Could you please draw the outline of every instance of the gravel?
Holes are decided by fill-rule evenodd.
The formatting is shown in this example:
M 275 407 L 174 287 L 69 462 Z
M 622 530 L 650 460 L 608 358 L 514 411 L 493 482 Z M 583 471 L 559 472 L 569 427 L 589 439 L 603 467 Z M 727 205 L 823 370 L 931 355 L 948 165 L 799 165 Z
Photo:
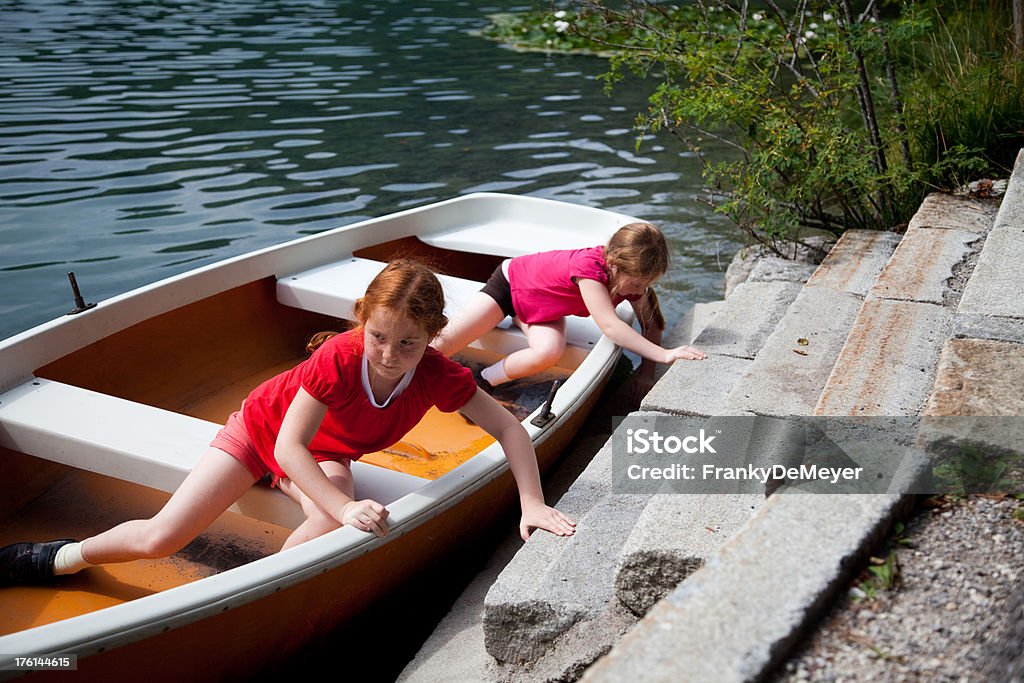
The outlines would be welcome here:
M 959 499 L 929 497 L 899 535 L 895 533 L 876 553 L 875 566 L 894 552 L 898 569 L 893 587 L 880 588 L 867 568 L 774 677 L 775 682 L 816 681 L 835 683 L 854 681 L 1011 681 L 1024 682 L 1024 501 L 1009 497 L 971 496 Z

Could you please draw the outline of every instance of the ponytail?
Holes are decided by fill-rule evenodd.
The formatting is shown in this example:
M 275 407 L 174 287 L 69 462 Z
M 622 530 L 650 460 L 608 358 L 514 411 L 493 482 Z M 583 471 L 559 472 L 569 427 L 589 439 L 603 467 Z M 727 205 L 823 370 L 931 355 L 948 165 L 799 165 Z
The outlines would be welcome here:
M 660 304 L 657 296 L 652 287 L 648 287 L 644 295 L 645 308 L 644 308 L 646 320 L 641 320 L 641 325 L 646 329 L 652 327 L 664 331 L 666 322 L 660 308 Z

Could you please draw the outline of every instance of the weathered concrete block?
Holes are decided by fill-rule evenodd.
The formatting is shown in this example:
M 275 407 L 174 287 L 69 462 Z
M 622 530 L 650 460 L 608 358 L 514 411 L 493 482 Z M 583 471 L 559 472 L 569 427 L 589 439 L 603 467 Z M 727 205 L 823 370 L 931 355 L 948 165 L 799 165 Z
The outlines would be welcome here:
M 911 503 L 911 498 L 897 495 L 810 495 L 774 495 L 716 555 L 648 613 L 611 652 L 586 671 L 583 682 L 709 681 L 728 683 L 761 680 L 784 658 L 803 628 L 830 604 L 831 597 L 845 586 L 857 561 Z
M 776 256 L 767 256 L 757 261 L 747 278 L 746 282 L 750 283 L 761 282 L 786 282 L 805 283 L 813 274 L 817 268 L 816 264 L 786 259 Z
M 614 567 L 618 553 L 650 495 L 608 495 L 593 506 L 586 516 L 578 520 L 575 535 L 568 539 L 546 534 L 535 534 L 500 575 L 485 597 L 483 621 L 486 651 L 501 662 L 530 662 L 546 654 L 553 642 L 578 622 L 598 617 L 614 597 Z
M 967 196 L 933 193 L 926 197 L 908 225 L 908 232 L 923 228 L 954 229 L 983 234 L 989 231 L 993 226 L 999 207 L 997 201 L 972 198 Z
M 725 300 L 694 304 L 679 322 L 666 332 L 662 340 L 662 345 L 667 348 L 682 345 L 689 345 L 710 323 L 725 304 Z
M 739 284 L 724 305 L 692 343 L 709 354 L 733 356 L 739 358 L 753 358 L 784 314 L 787 308 L 801 290 L 801 284 L 789 282 L 760 282 Z
M 951 311 L 935 304 L 872 299 L 865 301 L 813 413 L 819 415 L 919 415 L 928 398 L 942 340 L 946 339 L 951 326 Z
M 622 549 L 616 570 L 615 587 L 617 598 L 637 615 L 643 615 L 658 601 L 671 592 L 680 582 L 707 562 L 726 540 L 742 527 L 765 501 L 765 495 L 739 494 L 726 495 L 707 494 L 665 493 L 656 495 L 649 501 Z
M 751 360 L 721 355 L 710 355 L 708 359 L 701 361 L 676 361 L 659 381 L 641 402 L 641 410 L 705 417 L 718 413 L 725 405 L 726 399 L 733 386 L 751 364 Z
M 900 240 L 899 234 L 885 232 L 862 230 L 848 230 L 839 240 L 812 276 L 807 282 L 807 287 L 817 287 L 865 296 L 890 257 Z
M 1018 318 L 1024 318 L 1024 243 L 1024 220 L 1014 228 L 994 229 L 988 236 L 973 273 L 965 289 L 958 308 L 958 312 Z M 1009 192 L 1004 201 L 1004 207 L 1010 198 Z
M 994 226 L 993 231 L 1008 230 L 1024 231 L 1024 149 L 1018 155 Z
M 738 285 L 746 281 L 760 262 L 765 259 L 778 259 L 796 264 L 817 265 L 833 246 L 828 239 L 814 236 L 805 240 L 807 246 L 801 245 L 789 245 L 792 251 L 781 256 L 760 245 L 750 245 L 739 250 L 734 256 L 727 268 L 724 279 L 724 297 L 728 299 Z
M 1024 343 L 1024 319 L 959 313 L 954 316 L 951 336 L 961 338 L 984 339 L 1020 343 Z
M 974 415 L 979 416 L 1024 416 L 1024 344 L 976 339 L 950 339 L 943 345 L 932 392 L 924 414 L 930 416 Z
M 948 283 L 954 274 L 954 268 L 972 252 L 972 244 L 983 238 L 980 234 L 962 230 L 952 229 L 910 228 L 907 232 L 870 290 L 872 297 L 942 304 L 951 291 Z
M 723 414 L 738 415 L 747 412 L 771 416 L 810 415 L 838 357 L 862 302 L 856 294 L 806 285 L 744 375 L 736 383 L 727 399 Z

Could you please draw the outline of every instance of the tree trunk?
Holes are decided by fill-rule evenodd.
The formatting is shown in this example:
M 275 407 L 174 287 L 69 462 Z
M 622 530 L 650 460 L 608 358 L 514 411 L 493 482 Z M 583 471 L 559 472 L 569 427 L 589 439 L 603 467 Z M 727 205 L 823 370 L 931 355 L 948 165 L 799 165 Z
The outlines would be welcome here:
M 1013 37 L 1014 49 L 1014 58 L 1020 60 L 1024 51 L 1024 0 L 1013 0 L 1012 4 L 1013 10 L 1014 38 Z

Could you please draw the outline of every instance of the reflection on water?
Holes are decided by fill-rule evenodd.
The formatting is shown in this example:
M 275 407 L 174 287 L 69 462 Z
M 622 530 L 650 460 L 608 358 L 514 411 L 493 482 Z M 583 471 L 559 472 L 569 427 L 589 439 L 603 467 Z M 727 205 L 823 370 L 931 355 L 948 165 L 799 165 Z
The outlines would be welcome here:
M 650 140 L 637 149 L 630 126 L 650 86 L 623 87 L 609 100 L 596 78 L 606 67 L 599 59 L 514 53 L 470 34 L 492 12 L 525 7 L 506 0 L 483 7 L 471 2 L 436 1 L 431 3 L 282 0 L 227 3 L 93 0 L 0 0 L 0 339 L 67 311 L 66 270 L 74 269 L 88 299 L 101 299 L 197 266 L 305 234 L 472 191 L 498 191 L 547 197 L 624 211 L 660 223 L 682 253 L 664 284 L 670 316 L 692 301 L 713 298 L 720 280 L 719 263 L 735 251 L 734 233 L 696 201 L 699 168 L 670 141 Z

